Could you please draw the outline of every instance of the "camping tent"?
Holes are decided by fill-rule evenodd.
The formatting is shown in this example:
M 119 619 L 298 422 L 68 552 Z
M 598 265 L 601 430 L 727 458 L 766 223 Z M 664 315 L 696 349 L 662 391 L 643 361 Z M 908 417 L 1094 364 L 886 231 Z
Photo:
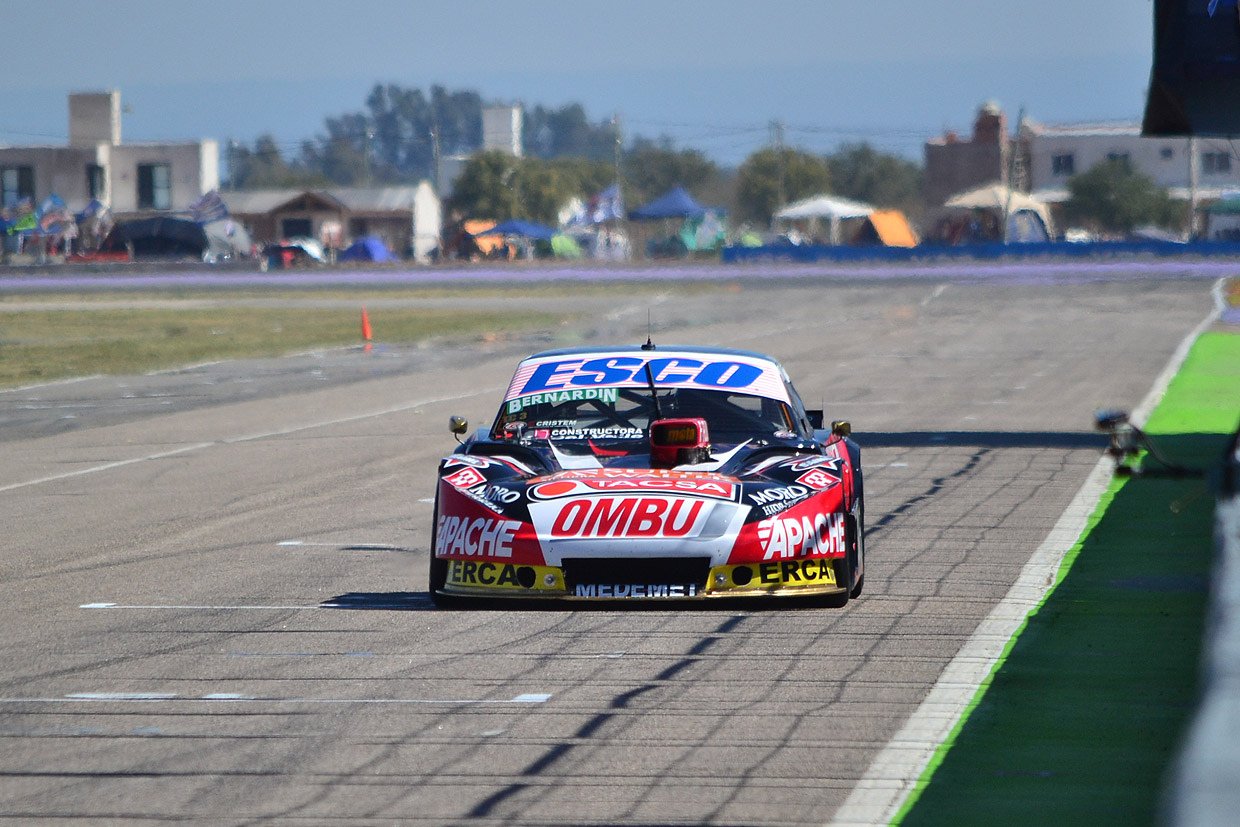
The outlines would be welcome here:
M 377 262 L 395 261 L 399 259 L 389 250 L 381 239 L 372 236 L 357 239 L 351 246 L 339 254 L 338 260 L 342 262 L 354 261 Z
M 460 232 L 452 239 L 449 246 L 455 249 L 458 256 L 463 259 L 470 259 L 475 255 L 488 256 L 505 244 L 501 237 L 483 235 L 497 224 L 494 220 L 486 219 L 468 219 L 462 223 Z
M 1008 233 L 1013 240 L 1031 240 L 1040 237 L 1044 239 L 1052 233 L 1052 224 L 1049 210 L 1045 203 L 1027 194 L 998 183 L 993 183 L 958 194 L 949 199 L 944 206 L 953 209 L 996 211 L 1008 217 Z M 1012 219 L 1022 213 L 1027 213 L 1025 218 Z M 1040 230 L 1036 225 L 1040 222 Z M 1036 222 L 1031 216 L 1036 216 Z
M 829 223 L 831 244 L 840 244 L 840 220 L 865 217 L 875 211 L 872 205 L 835 196 L 820 194 L 789 204 L 774 213 L 773 218 L 778 221 L 808 220 L 813 221 L 824 219 Z
M 817 195 L 787 205 L 774 213 L 774 218 L 784 220 L 792 220 L 810 218 L 819 218 L 836 219 L 868 216 L 875 209 L 872 205 L 839 197 L 827 195 Z
M 511 235 L 540 240 L 550 240 L 556 233 L 555 229 L 534 222 L 518 219 L 512 219 L 501 223 L 475 234 L 480 236 L 499 235 Z
M 721 218 L 727 211 L 720 207 L 704 207 L 693 199 L 682 187 L 676 186 L 658 199 L 630 211 L 629 218 L 635 221 L 648 221 L 679 218 L 683 221 L 679 232 L 663 240 L 651 239 L 647 245 L 647 254 L 654 257 L 683 255 L 687 251 L 711 249 L 722 240 L 725 234 Z
M 629 214 L 630 219 L 639 221 L 678 218 L 701 218 L 709 209 L 696 202 L 681 186 L 676 186 L 659 198 L 640 207 L 631 210 Z M 722 210 L 710 210 L 717 212 L 725 212 Z
M 574 259 L 581 258 L 584 254 L 582 249 L 575 239 L 568 235 L 564 234 L 555 234 L 550 241 L 553 255 L 559 258 L 570 258 Z
M 1006 209 L 1010 212 L 1021 210 L 1031 210 L 1040 214 L 1046 213 L 1046 205 L 1032 196 L 998 183 L 993 183 L 957 194 L 949 199 L 944 205 L 949 208 L 978 209 Z
M 917 246 L 919 240 L 903 213 L 897 210 L 877 210 L 868 215 L 856 239 L 857 244 L 875 244 L 890 247 L 902 247 L 909 248 Z

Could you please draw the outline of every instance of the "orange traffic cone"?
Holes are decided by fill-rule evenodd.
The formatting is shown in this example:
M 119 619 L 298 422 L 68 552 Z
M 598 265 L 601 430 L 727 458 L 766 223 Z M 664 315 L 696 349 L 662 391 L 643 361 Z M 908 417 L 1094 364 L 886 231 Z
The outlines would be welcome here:
M 361 325 L 362 337 L 366 343 L 364 348 L 365 352 L 370 352 L 371 348 L 372 330 L 366 309 L 363 307 L 361 313 Z

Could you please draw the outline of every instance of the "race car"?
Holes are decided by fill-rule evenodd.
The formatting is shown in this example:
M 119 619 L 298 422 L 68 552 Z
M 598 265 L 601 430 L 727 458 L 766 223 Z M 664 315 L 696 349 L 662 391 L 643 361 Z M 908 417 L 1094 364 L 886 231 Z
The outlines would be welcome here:
M 769 356 L 743 350 L 682 346 L 662 348 L 649 341 L 641 346 L 561 349 L 535 354 L 519 363 L 493 424 L 461 440 L 468 431 L 467 421 L 453 416 L 449 426 L 461 444 L 439 464 L 429 567 L 429 596 L 438 606 L 460 605 L 478 597 L 580 601 L 669 601 L 720 598 L 802 598 L 816 605 L 841 606 L 862 593 L 865 566 L 863 484 L 860 450 L 843 420 L 823 430 L 821 410 L 806 410 L 781 365 Z

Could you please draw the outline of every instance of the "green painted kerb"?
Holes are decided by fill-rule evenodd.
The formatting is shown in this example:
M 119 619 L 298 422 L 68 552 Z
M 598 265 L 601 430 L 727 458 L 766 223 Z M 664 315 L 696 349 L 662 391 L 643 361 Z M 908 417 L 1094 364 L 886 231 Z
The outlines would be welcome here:
M 1162 778 L 1195 705 L 1202 629 L 1212 557 L 1213 496 L 1202 480 L 1157 476 L 1157 464 L 1145 456 L 1146 475 L 1111 481 L 1080 538 L 1065 557 L 1053 588 L 1017 632 L 946 742 L 941 746 L 893 823 L 909 827 L 928 825 L 1043 825 L 1050 823 L 1105 825 L 1154 824 Z M 1145 427 L 1161 453 L 1174 463 L 1203 468 L 1217 462 L 1240 417 L 1240 334 L 1213 331 L 1199 338 Z

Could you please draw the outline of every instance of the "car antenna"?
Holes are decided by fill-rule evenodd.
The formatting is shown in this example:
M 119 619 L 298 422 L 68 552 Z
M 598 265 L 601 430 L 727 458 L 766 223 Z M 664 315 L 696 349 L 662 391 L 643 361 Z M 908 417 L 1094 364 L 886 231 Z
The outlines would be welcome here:
M 653 373 L 649 360 L 645 365 L 645 370 L 652 398 L 655 416 L 655 420 L 662 420 L 662 416 L 660 404 L 656 389 Z
M 662 419 L 661 408 L 656 388 L 652 369 L 648 360 L 645 364 L 645 370 L 652 399 L 656 421 Z M 648 307 L 648 337 L 646 342 L 640 347 L 644 351 L 654 351 L 656 347 L 652 340 L 651 321 L 651 312 Z

